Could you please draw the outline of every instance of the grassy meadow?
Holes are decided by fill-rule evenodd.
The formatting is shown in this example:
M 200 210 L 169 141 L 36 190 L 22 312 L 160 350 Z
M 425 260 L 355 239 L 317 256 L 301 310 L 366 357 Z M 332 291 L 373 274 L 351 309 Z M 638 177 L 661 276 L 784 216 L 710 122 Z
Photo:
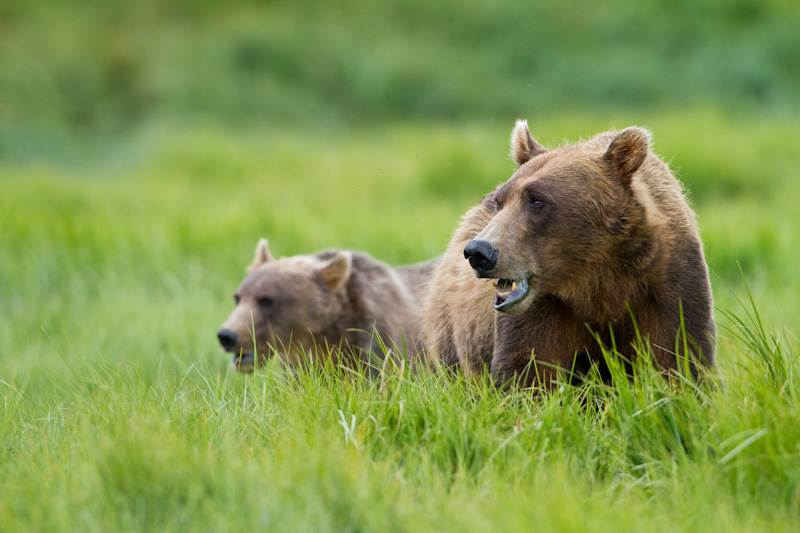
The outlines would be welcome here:
M 284 531 L 621 531 L 797 531 L 800 527 L 800 251 L 800 110 L 797 106 L 800 11 L 790 2 L 625 3 L 587 4 L 580 9 L 548 3 L 532 14 L 528 3 L 426 2 L 242 2 L 235 10 L 220 2 L 75 2 L 8 3 L 0 6 L 0 523 L 3 531 L 185 531 L 254 529 Z M 712 277 L 719 330 L 719 385 L 698 391 L 689 383 L 668 384 L 642 367 L 635 379 L 561 388 L 548 397 L 494 393 L 487 383 L 391 368 L 373 382 L 337 368 L 289 375 L 271 366 L 251 377 L 233 373 L 215 338 L 260 236 L 277 255 L 309 253 L 328 247 L 354 248 L 396 265 L 428 259 L 443 251 L 462 213 L 512 173 L 507 140 L 515 118 L 526 118 L 539 142 L 550 147 L 634 123 L 652 130 L 655 148 L 684 182 L 699 221 Z

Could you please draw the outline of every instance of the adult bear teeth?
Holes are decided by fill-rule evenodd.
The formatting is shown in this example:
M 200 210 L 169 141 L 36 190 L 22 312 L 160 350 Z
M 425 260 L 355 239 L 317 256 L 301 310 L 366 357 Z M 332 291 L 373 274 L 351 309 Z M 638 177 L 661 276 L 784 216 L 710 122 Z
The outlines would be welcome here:
M 516 289 L 516 282 L 502 279 L 498 279 L 495 283 L 496 297 L 495 305 L 501 305 Z
M 516 289 L 516 282 L 502 279 L 498 279 L 495 283 L 495 288 L 498 293 L 503 294 L 508 294 Z M 509 287 L 509 282 L 511 286 Z
M 494 284 L 496 292 L 495 296 L 494 307 L 499 311 L 505 311 L 511 309 L 514 304 L 522 299 L 528 294 L 529 288 L 529 281 L 524 278 L 519 280 L 499 279 Z

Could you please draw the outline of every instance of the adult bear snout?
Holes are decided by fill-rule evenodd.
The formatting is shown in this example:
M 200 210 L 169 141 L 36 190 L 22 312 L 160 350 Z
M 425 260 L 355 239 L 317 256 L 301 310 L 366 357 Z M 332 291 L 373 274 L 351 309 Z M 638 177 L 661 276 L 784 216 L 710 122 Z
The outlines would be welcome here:
M 499 251 L 491 246 L 489 242 L 482 240 L 471 240 L 464 249 L 464 257 L 469 260 L 471 267 L 475 270 L 478 277 L 491 277 L 487 274 L 496 266 Z
M 220 343 L 222 347 L 226 350 L 231 350 L 236 344 L 238 339 L 238 335 L 234 332 L 226 328 L 223 328 L 218 331 L 217 336 Z

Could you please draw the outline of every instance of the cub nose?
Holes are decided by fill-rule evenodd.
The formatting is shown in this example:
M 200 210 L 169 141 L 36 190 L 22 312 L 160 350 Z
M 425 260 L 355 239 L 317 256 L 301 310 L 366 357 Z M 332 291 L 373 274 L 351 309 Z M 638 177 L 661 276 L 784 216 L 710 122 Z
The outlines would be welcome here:
M 236 345 L 238 339 L 238 335 L 234 332 L 225 328 L 223 328 L 218 331 L 217 336 L 220 343 L 223 348 L 227 351 L 233 349 Z
M 493 248 L 489 242 L 482 240 L 473 240 L 467 244 L 464 250 L 464 257 L 468 259 L 471 266 L 476 272 L 479 277 L 489 277 L 487 273 L 494 268 L 497 262 L 499 251 Z

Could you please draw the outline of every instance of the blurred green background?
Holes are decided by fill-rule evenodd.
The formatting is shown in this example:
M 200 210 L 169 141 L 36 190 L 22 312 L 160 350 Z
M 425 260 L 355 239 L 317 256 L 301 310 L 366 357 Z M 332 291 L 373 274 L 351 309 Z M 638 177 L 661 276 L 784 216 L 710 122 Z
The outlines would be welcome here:
M 711 108 L 731 117 L 797 112 L 800 77 L 800 8 L 793 0 L 663 1 L 550 2 L 443 0 L 436 2 L 408 0 L 393 2 L 354 0 L 335 2 L 301 0 L 285 1 L 67 1 L 47 0 L 34 2 L 4 2 L 0 10 L 0 116 L 3 122 L 2 155 L 5 159 L 26 160 L 63 151 L 64 142 L 115 138 L 160 124 L 212 124 L 227 128 L 355 128 L 394 121 L 500 121 L 504 128 L 516 117 L 587 113 L 608 119 L 621 112 L 635 116 L 679 110 Z
M 105 362 L 138 361 L 146 371 L 160 357 L 179 370 L 200 359 L 226 367 L 214 338 L 258 238 L 266 235 L 279 255 L 310 252 L 329 246 L 359 248 L 393 264 L 426 259 L 442 252 L 462 213 L 511 173 L 507 142 L 515 118 L 527 118 L 538 141 L 551 147 L 608 129 L 640 124 L 653 131 L 655 146 L 686 185 L 699 218 L 720 308 L 734 308 L 747 280 L 770 324 L 794 331 L 800 316 L 798 262 L 800 135 L 800 4 L 792 0 L 547 2 L 458 0 L 229 2 L 213 1 L 68 1 L 2 2 L 0 11 L 0 376 L 34 380 L 63 371 L 77 355 Z
M 796 0 L 430 1 L 0 0 L 0 528 L 4 531 L 295 531 L 556 530 L 569 531 L 797 531 L 800 514 L 798 343 L 800 316 L 800 3 Z M 420 261 L 442 253 L 462 214 L 513 172 L 507 139 L 517 118 L 527 118 L 538 141 L 552 148 L 613 128 L 640 125 L 653 131 L 654 146 L 685 184 L 701 228 L 717 306 L 719 368 L 724 386 L 700 393 L 659 380 L 623 384 L 600 394 L 567 388 L 544 399 L 523 393 L 514 401 L 458 379 L 397 375 L 375 382 L 337 373 L 301 373 L 297 381 L 275 371 L 248 379 L 232 372 L 215 336 L 260 236 L 279 257 L 333 247 L 358 248 L 392 264 Z M 764 324 L 763 330 L 743 315 L 748 284 Z

